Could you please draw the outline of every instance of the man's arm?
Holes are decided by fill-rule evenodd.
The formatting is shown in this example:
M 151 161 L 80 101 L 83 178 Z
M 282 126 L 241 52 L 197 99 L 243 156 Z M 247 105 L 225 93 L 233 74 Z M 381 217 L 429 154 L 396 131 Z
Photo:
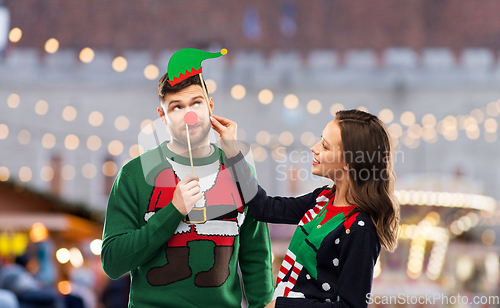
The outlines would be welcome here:
M 139 206 L 139 199 L 137 189 L 133 182 L 127 173 L 121 170 L 115 181 L 109 197 L 103 234 L 103 240 L 101 258 L 103 270 L 110 278 L 115 279 L 149 261 L 161 246 L 165 244 L 175 231 L 179 222 L 185 217 L 171 202 L 160 210 L 148 220 L 147 224 L 141 227 L 139 222 L 142 218 Z
M 249 210 L 248 210 L 243 224 L 240 231 L 240 243 L 239 262 L 241 270 L 245 293 L 249 304 L 249 308 L 258 307 L 263 307 L 271 301 L 273 292 L 272 263 L 272 257 L 270 240 L 268 227 L 266 223 L 256 221 Z

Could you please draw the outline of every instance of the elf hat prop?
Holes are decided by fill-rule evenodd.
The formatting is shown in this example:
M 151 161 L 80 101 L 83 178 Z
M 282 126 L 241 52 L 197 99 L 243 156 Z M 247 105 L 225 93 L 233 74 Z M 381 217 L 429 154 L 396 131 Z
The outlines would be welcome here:
M 201 50 L 190 48 L 186 48 L 178 51 L 172 55 L 169 61 L 167 70 L 170 84 L 172 86 L 185 79 L 198 74 L 202 73 L 202 69 L 201 62 L 206 59 L 212 58 L 216 58 L 226 54 L 227 50 L 223 48 L 220 52 L 214 53 L 208 52 Z

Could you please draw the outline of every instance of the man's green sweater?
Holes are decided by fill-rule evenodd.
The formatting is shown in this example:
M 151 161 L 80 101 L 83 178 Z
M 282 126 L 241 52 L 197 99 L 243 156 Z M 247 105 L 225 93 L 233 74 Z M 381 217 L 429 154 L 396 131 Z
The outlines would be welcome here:
M 214 153 L 204 158 L 194 158 L 195 173 L 199 175 L 204 197 L 187 216 L 182 215 L 171 202 L 176 183 L 191 169 L 188 158 L 177 155 L 168 149 L 166 141 L 155 149 L 148 151 L 124 165 L 117 175 L 109 198 L 104 229 L 101 259 L 104 271 L 110 278 L 115 279 L 130 271 L 131 275 L 131 285 L 129 307 L 241 307 L 242 296 L 238 266 L 239 261 L 245 293 L 250 307 L 263 307 L 271 300 L 273 291 L 269 231 L 266 223 L 257 222 L 247 208 L 243 209 L 242 199 L 228 169 L 224 165 L 224 154 L 214 145 Z

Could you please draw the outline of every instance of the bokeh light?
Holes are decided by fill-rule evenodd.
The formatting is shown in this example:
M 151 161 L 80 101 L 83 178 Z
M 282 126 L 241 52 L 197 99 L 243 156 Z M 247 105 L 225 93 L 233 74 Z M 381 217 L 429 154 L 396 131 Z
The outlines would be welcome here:
M 70 253 L 68 249 L 66 248 L 61 248 L 56 251 L 56 258 L 59 263 L 64 264 L 70 261 Z
M 111 155 L 116 156 L 120 155 L 123 151 L 124 148 L 122 143 L 121 142 L 117 140 L 112 140 L 108 145 L 108 151 Z
M 86 163 L 82 168 L 82 173 L 83 177 L 87 179 L 91 179 L 95 177 L 97 173 L 97 169 L 93 164 L 89 163 Z
M 288 131 L 283 131 L 279 136 L 279 142 L 284 146 L 290 146 L 294 141 L 294 137 L 292 133 Z
M 99 255 L 101 254 L 102 240 L 98 239 L 94 239 L 90 244 L 90 246 L 91 252 L 95 255 Z
M 11 93 L 7 99 L 7 104 L 10 108 L 14 109 L 18 107 L 20 103 L 20 97 L 18 94 L 14 93 Z
M 129 150 L 129 156 L 132 158 L 134 158 L 144 153 L 145 152 L 143 147 L 142 146 L 138 144 L 135 144 L 131 146 Z
M 308 102 L 307 107 L 308 112 L 312 114 L 317 114 L 321 111 L 322 107 L 322 105 L 320 101 L 316 100 L 312 100 Z
M 231 90 L 231 95 L 234 99 L 239 100 L 243 99 L 244 98 L 246 94 L 246 90 L 244 86 L 238 84 L 238 85 L 233 86 Z
M 267 131 L 261 131 L 257 133 L 256 138 L 257 143 L 258 143 L 261 145 L 268 145 L 270 141 L 271 140 L 270 135 Z
M 83 265 L 84 261 L 83 256 L 81 252 L 78 248 L 74 247 L 70 249 L 69 248 L 70 258 L 70 262 L 75 268 L 79 268 Z
M 495 243 L 496 238 L 496 234 L 494 230 L 490 229 L 486 229 L 488 230 L 483 231 L 481 238 L 483 243 L 484 244 L 489 246 Z
M 74 150 L 78 148 L 79 144 L 79 139 L 76 135 L 72 134 L 70 134 L 65 137 L 64 146 L 69 150 Z
M 61 176 L 64 180 L 69 181 L 73 179 L 76 175 L 76 171 L 74 167 L 70 165 L 66 165 L 62 167 L 61 172 Z
M 57 286 L 58 286 L 58 290 L 62 295 L 66 295 L 70 294 L 72 290 L 70 282 L 65 280 L 66 281 L 60 281 Z
M 91 63 L 94 58 L 94 51 L 90 48 L 87 47 L 82 49 L 79 55 L 79 58 L 82 62 L 87 63 Z
M 120 56 L 117 56 L 112 62 L 112 68 L 117 72 L 121 72 L 125 71 L 128 65 L 127 61 L 124 57 Z
M 399 138 L 401 137 L 403 133 L 403 129 L 400 124 L 396 123 L 392 123 L 394 124 L 390 124 L 388 128 L 389 132 L 393 138 Z
M 76 119 L 77 113 L 76 109 L 72 106 L 67 106 L 63 109 L 62 116 L 65 121 L 66 121 L 70 122 Z
M 146 66 L 143 73 L 144 73 L 144 76 L 149 80 L 155 80 L 159 75 L 159 70 L 157 66 L 152 64 L 151 64 L 147 66 Z
M 437 121 L 435 116 L 432 114 L 427 114 L 422 117 L 422 121 L 421 122 L 424 127 L 431 127 L 429 128 L 435 127 Z
M 484 113 L 479 109 L 475 109 L 470 112 L 470 114 L 471 116 L 476 119 L 478 123 L 482 123 L 484 120 Z
M 54 38 L 51 38 L 47 40 L 45 44 L 45 51 L 48 53 L 52 54 L 56 52 L 59 48 L 59 42 L 58 40 Z
M 379 112 L 378 117 L 386 124 L 388 124 L 392 122 L 394 118 L 394 116 L 393 112 L 389 109 L 384 109 Z
M 5 124 L 0 124 L 0 139 L 5 139 L 7 138 L 9 133 L 9 129 L 7 125 Z
M 96 151 L 99 150 L 102 144 L 101 138 L 95 135 L 92 135 L 87 138 L 87 140 L 86 145 L 88 149 L 92 151 Z
M 18 140 L 20 144 L 25 145 L 29 144 L 31 140 L 31 135 L 29 131 L 27 130 L 21 130 L 18 135 Z
M 337 112 L 341 110 L 344 110 L 345 109 L 344 105 L 343 105 L 339 103 L 335 103 L 337 104 L 333 104 L 330 108 L 330 112 L 333 117 L 335 117 L 336 113 Z
M 486 132 L 493 133 L 495 133 L 496 132 L 498 128 L 498 124 L 496 120 L 492 118 L 488 118 L 484 123 L 484 127 Z
M 206 79 L 205 82 L 207 89 L 208 93 L 211 94 L 215 93 L 217 89 L 217 85 L 215 81 L 211 79 Z
M 273 94 L 271 90 L 267 89 L 264 89 L 259 92 L 258 97 L 259 102 L 265 105 L 270 104 L 273 100 Z
M 94 111 L 90 113 L 88 120 L 90 125 L 97 127 L 101 125 L 103 122 L 103 114 L 97 111 Z
M 120 116 L 116 118 L 114 124 L 116 129 L 120 131 L 124 131 L 128 129 L 130 124 L 130 123 L 129 119 L 125 116 Z
M 30 238 L 32 242 L 37 243 L 45 240 L 48 236 L 48 231 L 44 224 L 39 222 L 33 224 L 29 234 Z
M 262 162 L 266 160 L 267 156 L 267 152 L 265 148 L 259 146 L 252 148 L 252 153 L 255 161 L 260 162 Z
M 49 106 L 47 102 L 43 100 L 39 100 L 36 104 L 35 107 L 35 112 L 39 115 L 44 115 L 48 112 Z
M 9 33 L 9 39 L 12 43 L 16 43 L 19 42 L 22 37 L 22 31 L 20 28 L 16 27 L 12 29 L 11 30 Z
M 298 106 L 299 102 L 299 100 L 297 96 L 293 94 L 287 94 L 289 95 L 285 96 L 284 101 L 283 100 L 284 106 L 288 109 L 294 109 Z
M 117 175 L 116 174 L 118 170 L 116 163 L 112 161 L 107 161 L 103 164 L 102 169 L 102 171 L 105 176 L 111 177 L 115 175 Z
M 4 182 L 8 180 L 10 176 L 10 173 L 8 168 L 4 166 L 1 166 L 0 169 L 0 181 Z
M 308 131 L 301 134 L 300 140 L 303 145 L 309 147 L 313 146 L 316 142 L 316 136 L 311 132 Z
M 48 166 L 45 166 L 41 168 L 40 175 L 41 179 L 46 182 L 51 181 L 54 177 L 54 171 L 52 167 Z
M 415 120 L 415 116 L 412 111 L 408 111 L 406 112 L 405 112 L 401 115 L 400 120 L 401 124 L 402 124 L 405 126 L 410 126 L 414 124 L 416 119 Z

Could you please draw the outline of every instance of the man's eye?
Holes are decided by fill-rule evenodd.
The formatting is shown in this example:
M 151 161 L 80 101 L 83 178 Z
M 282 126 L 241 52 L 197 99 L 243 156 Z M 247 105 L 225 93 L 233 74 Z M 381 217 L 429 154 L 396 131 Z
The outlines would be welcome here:
M 181 107 L 179 106 L 175 106 L 171 109 L 174 110 L 181 110 Z
M 193 104 L 198 106 L 202 104 L 202 102 L 198 101 L 197 101 Z
M 326 149 L 328 148 L 323 144 L 323 148 Z

